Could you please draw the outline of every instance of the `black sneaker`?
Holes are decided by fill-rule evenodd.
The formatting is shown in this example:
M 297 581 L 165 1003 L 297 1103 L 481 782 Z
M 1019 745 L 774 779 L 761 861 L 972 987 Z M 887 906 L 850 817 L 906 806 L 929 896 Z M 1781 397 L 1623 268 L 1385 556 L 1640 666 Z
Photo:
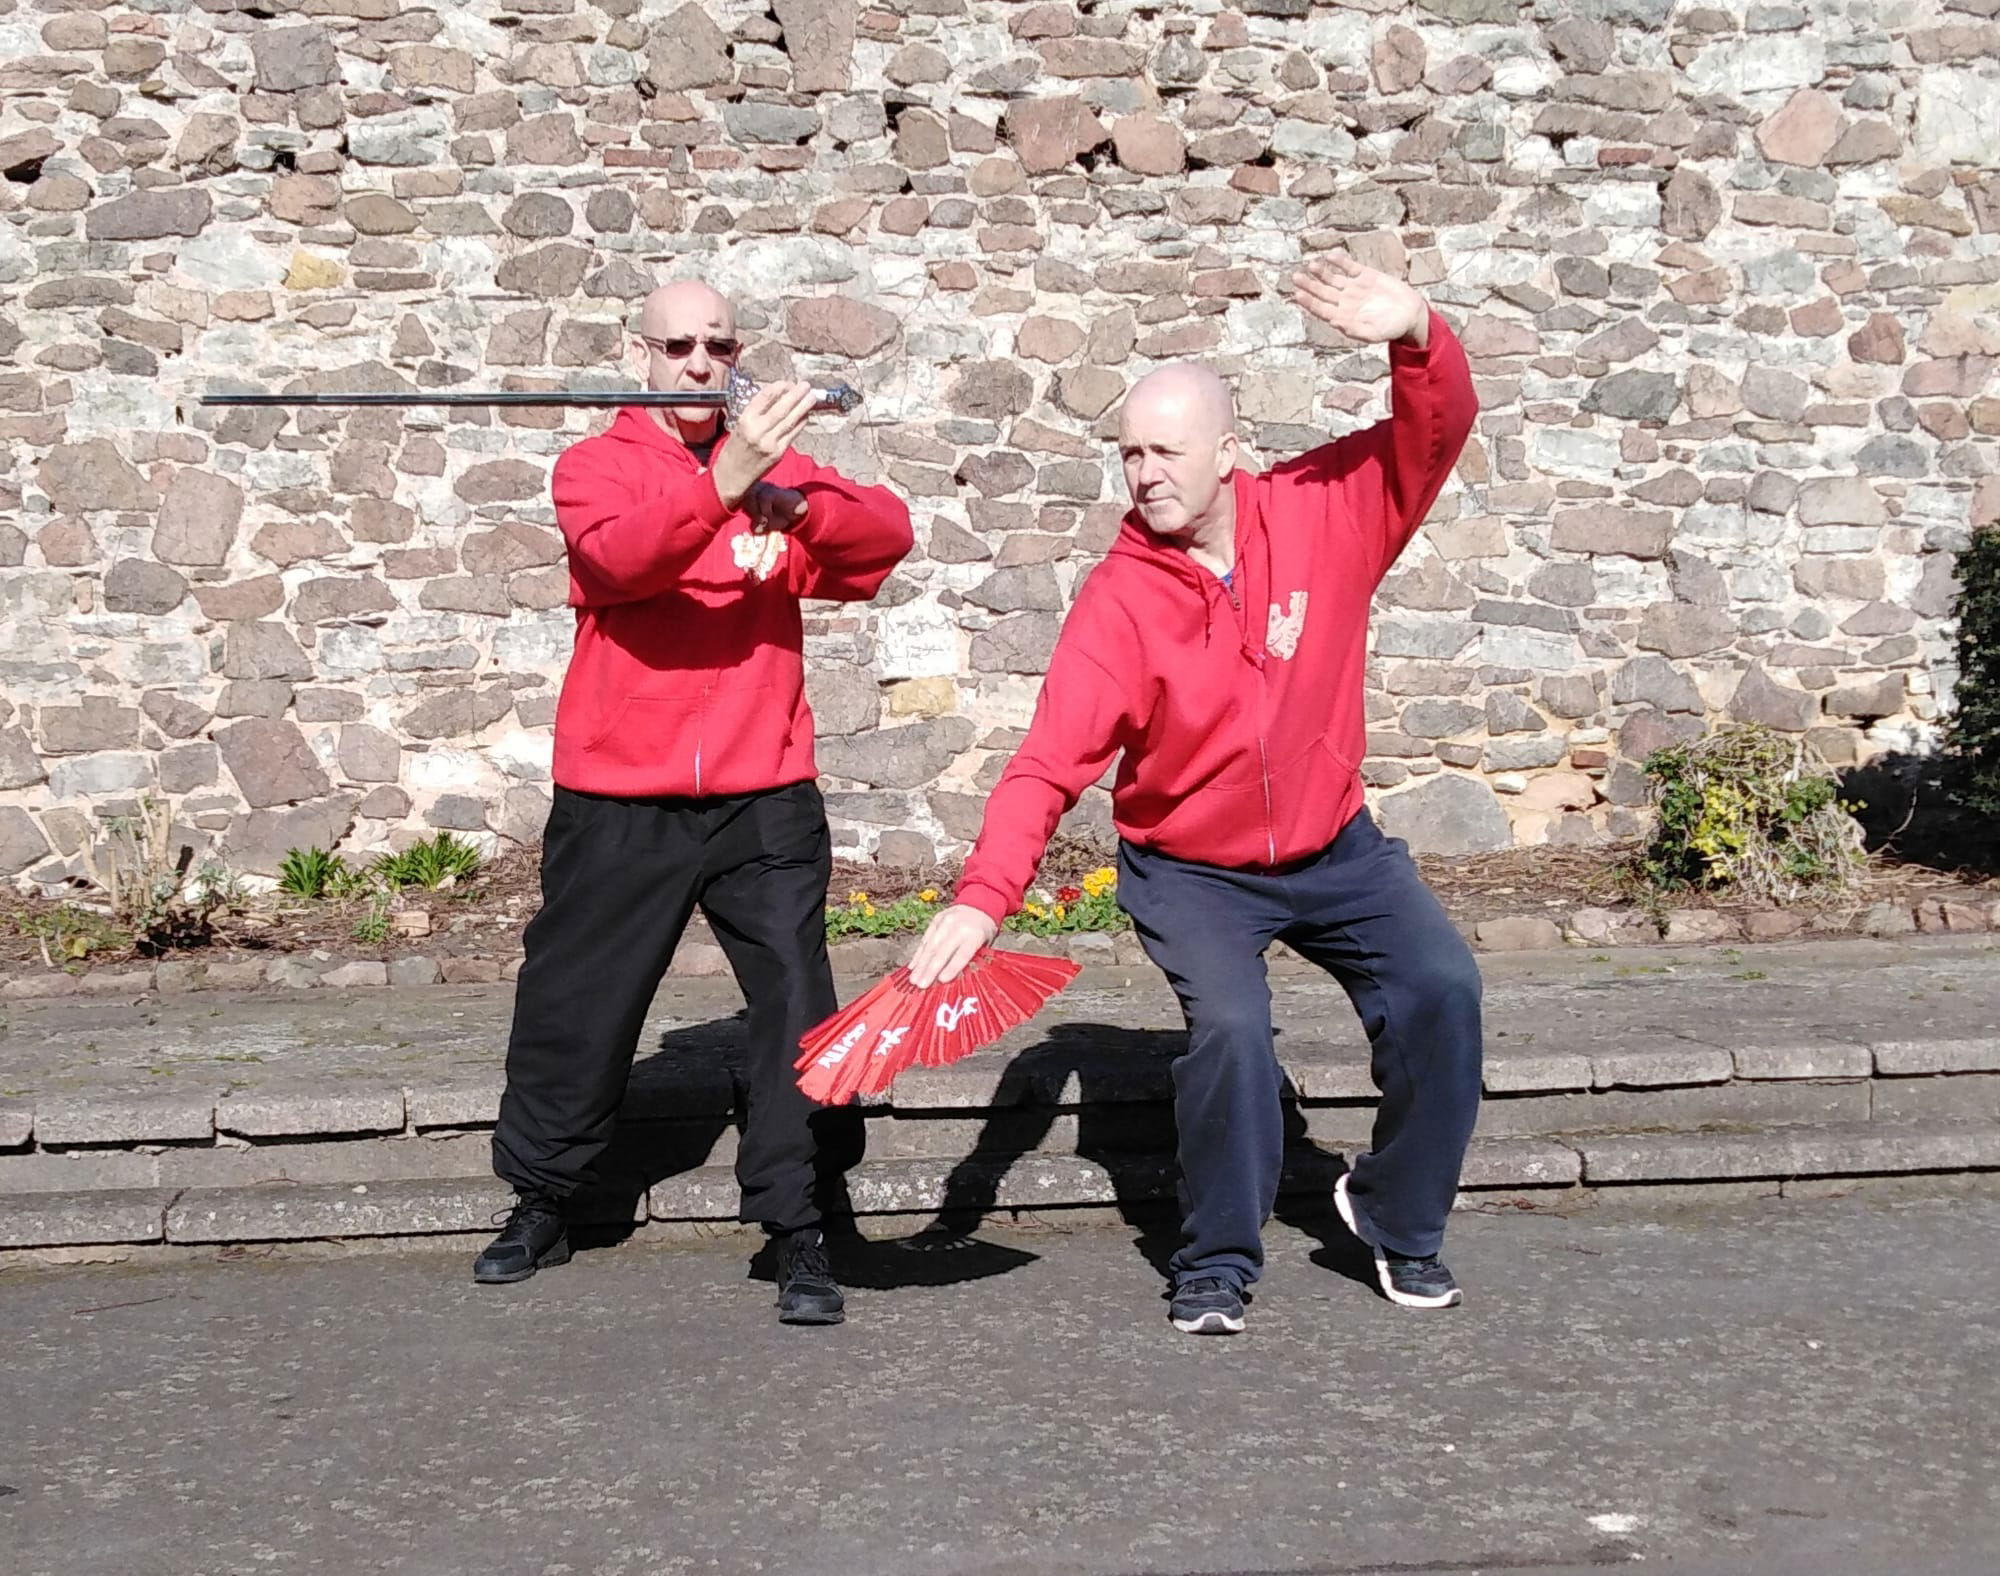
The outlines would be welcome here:
M 1342 1173 L 1335 1185 L 1335 1201 L 1342 1219 L 1349 1231 L 1369 1247 L 1374 1257 L 1379 1284 L 1388 1300 L 1399 1305 L 1414 1308 L 1444 1308 L 1462 1304 L 1463 1294 L 1451 1273 L 1436 1254 L 1420 1258 L 1397 1254 L 1373 1242 L 1372 1233 L 1364 1228 L 1348 1193 L 1348 1173 Z
M 1175 1328 L 1185 1333 L 1216 1335 L 1240 1333 L 1245 1327 L 1245 1304 L 1241 1291 L 1230 1281 L 1218 1275 L 1192 1278 L 1176 1287 L 1170 1305 L 1170 1318 Z
M 844 1297 L 833 1277 L 820 1229 L 807 1227 L 782 1236 L 778 1240 L 776 1277 L 779 1289 L 777 1304 L 781 1324 L 830 1325 L 844 1322 Z
M 476 1257 L 472 1271 L 475 1282 L 486 1284 L 514 1283 L 532 1277 L 538 1270 L 567 1263 L 572 1254 L 559 1201 L 545 1197 L 521 1196 L 511 1210 L 499 1235 Z

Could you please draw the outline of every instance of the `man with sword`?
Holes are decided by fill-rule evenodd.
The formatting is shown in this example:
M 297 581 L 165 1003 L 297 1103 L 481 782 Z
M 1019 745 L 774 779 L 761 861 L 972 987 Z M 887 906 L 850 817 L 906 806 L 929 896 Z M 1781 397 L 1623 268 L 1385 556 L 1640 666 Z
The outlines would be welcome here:
M 868 600 L 914 544 L 908 508 L 886 488 L 859 486 L 792 449 L 821 396 L 803 383 L 766 385 L 728 422 L 714 406 L 624 408 L 606 433 L 577 442 L 556 461 L 551 487 L 565 543 L 578 631 L 555 720 L 554 797 L 542 854 L 543 906 L 527 927 L 494 1149 L 494 1169 L 518 1194 L 504 1228 L 473 1264 L 478 1282 L 517 1282 L 570 1257 L 564 1208 L 609 1142 L 648 1006 L 696 907 L 706 915 L 748 1001 L 745 1119 L 737 1164 L 742 1214 L 777 1238 L 778 1318 L 787 1323 L 839 1323 L 844 1303 L 824 1255 L 815 1161 L 832 1123 L 854 1123 L 853 1111 L 823 1111 L 798 1091 L 792 1068 L 800 1035 L 836 1007 L 823 930 L 831 851 L 803 685 L 801 599 Z M 651 390 L 721 391 L 741 353 L 731 303 L 707 285 L 687 280 L 655 290 L 643 304 L 639 339 Z

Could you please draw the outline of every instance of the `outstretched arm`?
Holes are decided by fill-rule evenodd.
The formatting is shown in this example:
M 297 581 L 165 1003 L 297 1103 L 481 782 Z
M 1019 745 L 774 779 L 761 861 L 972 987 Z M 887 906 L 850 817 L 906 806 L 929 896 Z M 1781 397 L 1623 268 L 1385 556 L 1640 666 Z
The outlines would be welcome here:
M 1340 253 L 1316 260 L 1293 276 L 1300 307 L 1354 340 L 1388 344 L 1391 373 L 1391 418 L 1276 467 L 1279 478 L 1327 490 L 1327 509 L 1357 532 L 1372 576 L 1378 581 L 1416 532 L 1445 483 L 1471 430 L 1478 406 L 1464 352 L 1446 324 L 1411 286 Z

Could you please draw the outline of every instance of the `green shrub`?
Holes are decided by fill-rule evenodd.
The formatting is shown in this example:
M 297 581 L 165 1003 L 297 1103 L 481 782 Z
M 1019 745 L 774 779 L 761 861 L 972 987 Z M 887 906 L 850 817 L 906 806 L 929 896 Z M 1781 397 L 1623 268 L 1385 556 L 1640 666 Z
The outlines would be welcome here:
M 383 885 L 392 889 L 415 886 L 433 890 L 469 877 L 481 867 L 481 857 L 476 847 L 448 831 L 439 831 L 430 839 L 416 843 L 399 853 L 383 855 L 371 866 L 371 873 Z
M 1951 793 L 1963 806 L 1987 815 L 2000 815 L 2000 526 L 1977 530 L 1956 559 L 1960 588 L 1955 602 L 1957 663 L 1954 710 L 1948 722 L 1948 743 L 1955 757 Z
M 351 877 L 352 872 L 343 856 L 317 847 L 288 850 L 281 863 L 278 887 L 287 893 L 310 899 L 331 895 L 335 886 L 344 877 Z
M 1727 888 L 1747 896 L 1790 900 L 1809 887 L 1841 888 L 1856 879 L 1865 863 L 1861 828 L 1839 798 L 1836 780 L 1802 741 L 1759 726 L 1731 726 L 1699 740 L 1658 750 L 1643 765 L 1656 799 L 1657 821 L 1651 840 L 1638 857 L 1636 874 L 1647 887 L 1660 892 L 1691 888 Z

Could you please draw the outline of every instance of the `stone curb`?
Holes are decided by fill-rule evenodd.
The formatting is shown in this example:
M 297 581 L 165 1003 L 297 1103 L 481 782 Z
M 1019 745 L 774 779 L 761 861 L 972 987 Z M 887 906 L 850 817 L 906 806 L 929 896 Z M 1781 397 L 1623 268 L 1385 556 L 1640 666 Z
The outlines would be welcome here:
M 1668 910 L 1658 923 L 1638 910 L 1578 909 L 1558 920 L 1545 915 L 1518 916 L 1458 924 L 1475 950 L 1493 952 L 1695 944 L 1857 936 L 1877 939 L 1910 934 L 1969 934 L 2000 930 L 2000 903 L 1957 903 L 1931 899 L 1912 904 L 1879 903 L 1864 911 L 1806 916 L 1781 910 L 1739 916 L 1712 910 Z M 271 958 L 213 961 L 176 957 L 146 968 L 122 965 L 73 974 L 50 970 L 0 977 L 0 1001 L 100 994 L 180 993 L 210 989 L 398 988 L 444 984 L 490 984 L 515 978 L 521 965 L 517 948 L 504 954 L 434 957 L 423 954 L 344 961 L 322 951 Z M 1005 943 L 1016 950 L 1070 956 L 1082 964 L 1136 966 L 1147 961 L 1131 933 L 1085 933 L 1059 938 L 1010 936 Z M 903 962 L 917 937 L 852 938 L 829 944 L 836 969 L 851 974 L 881 974 Z M 728 974 L 727 960 L 713 941 L 689 938 L 677 953 L 669 978 L 719 977 Z M 1273 949 L 1270 968 L 1277 976 L 1311 967 L 1282 946 Z
M 490 1128 L 497 1118 L 503 1080 L 497 1070 L 490 1075 L 400 1086 L 275 1085 L 235 1094 L 222 1090 L 22 1096 L 0 1105 L 0 1149 L 62 1150 L 141 1144 L 211 1143 L 217 1140 L 359 1137 Z M 1594 1102 L 1616 1093 L 1743 1089 L 1777 1084 L 1866 1086 L 1872 1081 L 1949 1079 L 2000 1072 L 2000 1036 L 1982 1039 L 1848 1043 L 1822 1041 L 1723 1048 L 1681 1038 L 1603 1054 L 1489 1052 L 1482 1082 L 1490 1106 L 1541 1096 L 1568 1096 Z M 1073 1109 L 1164 1103 L 1173 1097 L 1169 1058 L 1108 1053 L 1021 1075 L 999 1057 L 975 1058 L 944 1068 L 913 1067 L 900 1077 L 890 1098 L 869 1105 L 878 1118 L 929 1120 L 1012 1107 Z M 733 1109 L 733 1087 L 726 1072 L 697 1066 L 633 1080 L 621 1110 L 623 1120 L 641 1122 L 727 1117 Z M 1359 1048 L 1343 1056 L 1314 1049 L 1279 1058 L 1298 1100 L 1372 1105 L 1377 1095 Z
M 0 1249 L 164 1243 L 200 1245 L 484 1233 L 510 1201 L 506 1186 L 489 1176 L 402 1179 L 365 1183 L 265 1183 L 240 1187 L 146 1188 L 0 1194 Z M 1552 1140 L 1476 1139 L 1468 1156 L 1459 1205 L 1477 1208 L 1481 1194 L 1497 1192 L 1562 1199 L 1592 1190 L 1616 1192 L 1681 1185 L 1893 1176 L 1924 1172 L 2000 1171 L 2000 1123 L 1945 1123 L 1888 1132 L 1867 1123 L 1683 1134 L 1610 1134 L 1563 1144 Z M 1036 1154 L 975 1160 L 935 1157 L 866 1161 L 848 1180 L 857 1215 L 927 1214 L 951 1203 L 1001 1211 L 1169 1201 L 1174 1192 L 1172 1159 L 1163 1153 L 1120 1156 L 1111 1169 L 1083 1156 Z M 735 1221 L 739 1194 L 730 1168 L 710 1164 L 639 1189 L 634 1203 L 593 1200 L 578 1213 L 582 1221 L 599 1225 Z M 1296 1200 L 1323 1196 L 1338 1167 L 1321 1157 L 1286 1175 L 1283 1192 Z

